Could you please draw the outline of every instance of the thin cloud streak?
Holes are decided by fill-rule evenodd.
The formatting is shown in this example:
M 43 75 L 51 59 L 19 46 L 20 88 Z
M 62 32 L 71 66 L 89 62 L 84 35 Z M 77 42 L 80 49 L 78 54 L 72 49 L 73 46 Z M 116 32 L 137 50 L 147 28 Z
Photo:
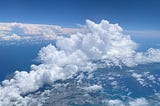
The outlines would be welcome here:
M 160 31 L 156 30 L 150 30 L 144 31 L 146 30 L 124 30 L 124 33 L 128 34 L 132 36 L 138 36 L 142 37 L 140 36 L 147 37 L 160 37 Z

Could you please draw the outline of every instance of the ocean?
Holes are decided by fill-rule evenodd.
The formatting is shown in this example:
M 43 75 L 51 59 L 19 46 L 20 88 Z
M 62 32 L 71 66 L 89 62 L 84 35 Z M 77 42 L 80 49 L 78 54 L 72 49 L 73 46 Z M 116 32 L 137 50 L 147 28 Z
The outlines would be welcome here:
M 8 78 L 12 76 L 13 76 L 13 75 L 16 70 L 21 71 L 29 71 L 30 69 L 31 64 L 38 64 L 38 61 L 36 61 L 36 58 L 39 51 L 42 47 L 48 45 L 46 44 L 23 44 L 21 45 L 9 45 L 3 46 L 5 45 L 0 45 L 0 81 L 5 80 L 3 79 Z

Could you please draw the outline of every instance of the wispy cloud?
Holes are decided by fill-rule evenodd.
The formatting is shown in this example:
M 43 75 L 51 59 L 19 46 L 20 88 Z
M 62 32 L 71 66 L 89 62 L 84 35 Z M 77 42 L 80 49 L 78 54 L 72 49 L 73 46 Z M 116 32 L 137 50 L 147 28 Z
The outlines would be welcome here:
M 132 36 L 135 36 L 139 37 L 137 36 L 142 37 L 160 37 L 160 31 L 158 30 L 145 30 L 147 31 L 143 30 L 124 30 L 124 33 L 128 34 Z

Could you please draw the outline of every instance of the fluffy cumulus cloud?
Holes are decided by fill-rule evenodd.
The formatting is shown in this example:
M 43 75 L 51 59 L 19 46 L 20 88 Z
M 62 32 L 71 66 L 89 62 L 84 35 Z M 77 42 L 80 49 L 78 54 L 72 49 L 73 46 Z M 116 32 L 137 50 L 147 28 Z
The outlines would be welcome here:
M 91 85 L 93 86 L 85 87 L 84 89 L 90 92 L 102 90 L 102 86 L 98 85 Z
M 24 37 L 22 36 L 16 35 L 12 35 L 8 38 L 4 37 L 3 33 L 7 33 L 5 31 L 11 32 L 17 31 L 16 34 L 22 34 L 26 35 L 25 37 L 31 37 L 27 35 L 41 35 L 48 39 L 54 39 L 53 34 L 56 38 L 56 44 L 54 45 L 51 44 L 47 46 L 42 48 L 39 53 L 38 59 L 42 62 L 40 65 L 31 65 L 31 72 L 21 71 L 16 71 L 15 75 L 12 79 L 3 81 L 0 87 L 0 105 L 5 106 L 10 106 L 14 105 L 19 106 L 26 105 L 24 106 L 34 105 L 35 101 L 28 95 L 25 95 L 37 90 L 45 84 L 53 85 L 56 80 L 65 80 L 71 77 L 78 72 L 92 72 L 96 69 L 100 67 L 117 66 L 121 67 L 122 66 L 133 66 L 139 64 L 143 64 L 153 62 L 160 62 L 160 50 L 156 49 L 150 49 L 144 53 L 137 53 L 136 50 L 137 46 L 135 42 L 131 40 L 130 35 L 123 35 L 123 29 L 117 24 L 111 24 L 107 21 L 103 20 L 98 24 L 95 23 L 89 20 L 86 20 L 86 25 L 79 31 L 75 34 L 72 34 L 68 36 L 56 36 L 57 32 L 58 33 L 61 33 L 62 27 L 43 25 L 26 25 L 14 23 L 12 24 L 4 24 L 6 25 L 1 24 L 2 28 L 1 29 L 1 36 L 0 34 L 1 39 L 20 39 Z M 107 101 L 111 106 L 119 104 L 121 106 L 125 105 L 121 101 L 118 100 L 114 101 Z M 97 90 L 102 89 L 102 86 L 95 85 L 88 88 L 88 90 Z M 132 75 L 137 78 L 141 81 L 141 76 L 136 74 Z M 135 103 L 134 101 L 129 103 L 131 106 Z M 142 104 L 141 106 L 146 106 Z M 138 102 L 141 100 L 137 100 Z

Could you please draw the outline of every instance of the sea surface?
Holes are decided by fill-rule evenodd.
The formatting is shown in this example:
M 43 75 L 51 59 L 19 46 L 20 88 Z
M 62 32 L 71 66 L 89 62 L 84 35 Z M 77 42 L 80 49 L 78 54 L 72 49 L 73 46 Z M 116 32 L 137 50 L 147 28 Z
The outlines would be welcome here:
M 39 51 L 42 47 L 48 45 L 45 43 L 43 44 L 30 44 L 14 45 L 0 45 L 0 81 L 4 80 L 6 78 L 11 77 L 16 70 L 21 71 L 28 71 L 30 70 L 30 66 L 33 64 L 38 64 L 38 60 L 37 62 L 36 58 Z

